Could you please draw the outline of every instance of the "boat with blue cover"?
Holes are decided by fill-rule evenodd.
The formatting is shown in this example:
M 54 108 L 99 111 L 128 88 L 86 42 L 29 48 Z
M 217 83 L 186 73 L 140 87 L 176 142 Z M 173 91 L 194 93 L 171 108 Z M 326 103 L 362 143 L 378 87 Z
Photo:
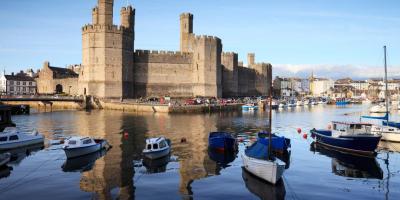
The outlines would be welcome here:
M 288 150 L 291 146 L 291 142 L 289 138 L 285 138 L 284 136 L 277 136 L 276 134 L 272 134 L 272 150 L 275 152 L 279 152 L 281 153 Z M 257 142 L 261 142 L 267 145 L 268 145 L 268 139 L 269 133 L 265 131 L 261 131 L 258 133 L 258 137 Z
M 230 133 L 226 132 L 212 132 L 209 134 L 209 138 L 208 140 L 209 144 L 209 148 L 224 151 L 236 151 L 237 149 L 237 141 L 235 137 Z
M 351 153 L 372 156 L 370 155 L 375 155 L 375 151 L 382 136 L 376 135 L 371 133 L 372 124 L 366 123 L 357 123 L 337 122 L 333 122 L 330 126 L 332 130 L 316 130 L 315 128 L 310 131 L 312 136 L 315 140 L 315 142 L 332 148 L 337 150 L 344 151 Z

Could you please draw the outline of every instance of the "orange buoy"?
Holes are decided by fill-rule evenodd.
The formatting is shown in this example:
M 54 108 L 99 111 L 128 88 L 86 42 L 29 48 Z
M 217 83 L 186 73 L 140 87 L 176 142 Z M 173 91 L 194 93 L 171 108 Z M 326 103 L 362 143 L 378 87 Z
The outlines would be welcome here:
M 306 140 L 308 136 L 305 132 L 303 135 L 304 140 L 305 138 Z
M 302 130 L 300 129 L 302 128 L 297 128 L 297 132 L 300 134 Z

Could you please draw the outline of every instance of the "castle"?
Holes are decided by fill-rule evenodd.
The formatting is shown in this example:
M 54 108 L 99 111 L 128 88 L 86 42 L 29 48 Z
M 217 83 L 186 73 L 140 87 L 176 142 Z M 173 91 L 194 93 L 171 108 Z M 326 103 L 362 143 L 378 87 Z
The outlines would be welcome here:
M 37 78 L 38 93 L 44 94 L 64 92 L 73 95 L 91 95 L 100 98 L 132 98 L 156 96 L 187 97 L 229 97 L 244 96 L 267 95 L 269 91 L 272 77 L 272 66 L 268 63 L 255 63 L 255 54 L 248 54 L 248 66 L 244 67 L 242 62 L 238 62 L 238 53 L 229 53 L 223 52 L 221 39 L 211 36 L 196 36 L 193 31 L 193 15 L 189 13 L 180 14 L 180 52 L 166 51 L 134 50 L 135 34 L 135 10 L 131 6 L 123 7 L 120 12 L 121 24 L 118 26 L 113 24 L 113 12 L 114 0 L 98 0 L 98 5 L 92 11 L 92 23 L 82 27 L 82 65 L 65 68 L 51 67 L 49 61 L 45 63 Z

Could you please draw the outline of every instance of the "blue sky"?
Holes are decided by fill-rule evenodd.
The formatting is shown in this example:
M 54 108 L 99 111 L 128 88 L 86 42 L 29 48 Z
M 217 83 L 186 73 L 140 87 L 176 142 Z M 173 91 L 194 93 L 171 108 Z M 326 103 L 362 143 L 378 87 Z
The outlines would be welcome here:
M 337 77 L 354 76 L 363 77 L 376 76 L 383 73 L 382 67 L 383 59 L 382 47 L 385 43 L 388 47 L 389 76 L 400 76 L 400 0 L 284 0 L 280 1 L 264 0 L 243 1 L 237 0 L 128 0 L 136 9 L 136 38 L 135 45 L 137 49 L 166 50 L 179 50 L 179 13 L 191 11 L 194 15 L 194 32 L 198 34 L 215 35 L 222 39 L 224 51 L 234 51 L 239 53 L 239 59 L 246 61 L 247 52 L 256 52 L 256 60 L 273 63 L 275 75 L 290 75 L 307 76 L 312 70 L 319 76 Z M 96 5 L 97 0 L 3 0 L 0 9 L 0 69 L 5 68 L 7 72 L 30 68 L 38 69 L 46 59 L 53 65 L 58 66 L 81 63 L 81 25 L 91 22 L 91 9 Z M 126 0 L 115 0 L 115 10 L 114 23 L 119 24 L 119 8 L 126 4 Z

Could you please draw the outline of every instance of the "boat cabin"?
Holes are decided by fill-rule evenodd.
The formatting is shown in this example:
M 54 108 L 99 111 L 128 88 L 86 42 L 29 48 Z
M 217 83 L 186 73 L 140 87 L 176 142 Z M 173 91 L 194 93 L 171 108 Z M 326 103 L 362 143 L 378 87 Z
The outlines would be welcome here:
M 166 148 L 167 146 L 168 148 L 168 142 L 162 137 L 158 137 L 160 138 L 155 138 L 147 139 L 146 142 L 146 150 L 150 151 L 154 151 Z
M 16 129 L 12 127 L 8 127 L 4 129 L 3 132 L 0 133 L 0 143 L 8 142 L 12 142 L 17 141 L 20 139 L 18 135 L 18 133 Z
M 73 137 L 69 139 L 68 139 L 66 143 L 67 146 L 71 147 L 88 146 L 95 144 L 97 143 L 91 138 L 89 137 Z
M 358 123 L 336 122 L 332 122 L 331 124 L 332 132 L 332 136 L 339 136 L 367 134 L 371 134 L 371 130 L 372 124 L 366 123 Z

